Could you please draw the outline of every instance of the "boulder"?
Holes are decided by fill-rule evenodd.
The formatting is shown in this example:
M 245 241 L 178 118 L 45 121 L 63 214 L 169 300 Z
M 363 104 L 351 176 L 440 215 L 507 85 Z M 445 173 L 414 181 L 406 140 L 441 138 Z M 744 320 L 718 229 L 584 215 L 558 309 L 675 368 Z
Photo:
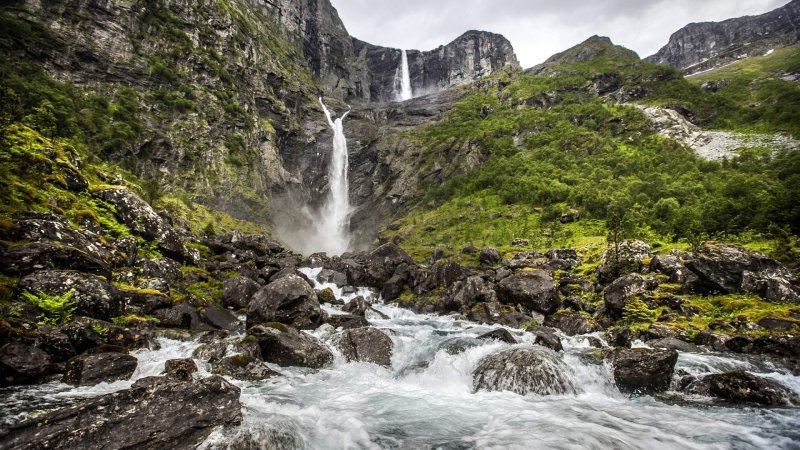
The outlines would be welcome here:
M 496 265 L 500 263 L 502 259 L 497 249 L 490 247 L 486 247 L 481 250 L 479 257 L 479 261 L 482 266 L 490 267 Z
M 197 359 L 209 362 L 214 362 L 222 359 L 226 355 L 228 344 L 223 341 L 215 341 L 200 345 L 194 350 L 192 356 Z
M 798 404 L 798 395 L 778 382 L 741 371 L 733 372 L 719 373 L 707 375 L 691 383 L 686 390 L 692 393 L 712 396 L 731 403 L 740 404 L 755 404 L 765 406 L 783 406 Z
M 128 354 L 116 352 L 106 352 L 108 353 L 90 354 L 85 354 L 74 357 L 67 362 L 66 369 L 63 382 L 77 386 L 94 385 L 103 382 L 109 382 L 119 380 L 129 379 L 136 369 L 138 362 L 136 358 Z
M 658 284 L 655 278 L 646 278 L 636 273 L 632 273 L 615 279 L 603 292 L 606 309 L 618 318 L 621 314 L 623 309 L 630 298 L 656 288 Z
M 53 296 L 61 296 L 72 290 L 73 292 L 71 299 L 75 306 L 75 314 L 106 320 L 118 316 L 123 312 L 124 304 L 117 288 L 98 276 L 73 271 L 55 270 L 46 270 L 33 273 L 23 278 L 18 285 L 19 291 L 26 291 L 36 294 L 42 293 Z
M 180 359 L 170 359 L 165 362 L 165 368 L 163 373 L 169 378 L 181 381 L 191 381 L 194 373 L 197 373 L 198 369 L 192 358 L 182 358 Z
M 651 256 L 650 251 L 650 247 L 642 241 L 634 240 L 630 240 L 619 243 L 619 256 L 613 245 L 603 254 L 601 263 L 598 267 L 598 280 L 601 284 L 605 285 L 621 276 L 632 273 L 642 272 L 644 269 L 644 261 Z
M 559 329 L 569 336 L 573 336 L 577 335 L 591 333 L 600 329 L 593 319 L 587 316 L 582 314 L 561 311 L 549 316 L 545 320 L 543 325 Z
M 356 296 L 348 302 L 342 307 L 342 311 L 351 314 L 363 317 L 368 309 L 370 309 L 370 305 L 363 296 Z
M 51 363 L 51 357 L 41 349 L 20 343 L 15 343 L 11 342 L 0 347 L 0 386 L 26 383 L 35 381 L 42 376 L 48 374 Z
M 649 393 L 665 391 L 669 386 L 678 355 L 675 350 L 669 350 L 638 348 L 629 349 L 618 348 L 613 351 L 612 361 L 615 383 L 621 391 L 633 393 Z
M 239 319 L 232 313 L 226 309 L 218 306 L 210 306 L 202 309 L 199 313 L 200 320 L 209 325 L 214 329 L 233 330 L 239 323 Z
M 454 283 L 445 299 L 447 306 L 445 312 L 469 310 L 475 304 L 481 302 L 487 303 L 496 302 L 497 298 L 496 292 L 480 276 L 470 276 L 465 279 Z
M 72 448 L 79 449 L 130 448 L 153 449 L 162 448 L 191 450 L 200 445 L 217 426 L 239 424 L 241 420 L 240 389 L 218 376 L 213 376 L 199 381 L 184 381 L 172 380 L 165 377 L 149 377 L 134 384 L 132 388 L 81 401 L 74 405 L 43 414 L 14 425 L 0 432 L 0 447 L 12 449 L 33 449 L 42 448 L 63 449 Z
M 538 327 L 532 330 L 536 336 L 534 340 L 534 343 L 550 349 L 554 351 L 559 352 L 563 350 L 563 346 L 561 340 L 552 329 L 542 327 Z
M 543 271 L 534 271 L 530 272 L 523 272 L 507 277 L 496 284 L 497 299 L 502 303 L 512 305 L 520 305 L 546 315 L 556 312 L 561 303 L 554 281 L 550 273 Z
M 700 351 L 697 346 L 683 341 L 675 337 L 666 337 L 663 338 L 647 341 L 647 344 L 654 348 L 673 350 L 690 353 L 696 353 Z
M 617 327 L 609 329 L 605 334 L 607 343 L 612 346 L 617 347 L 630 348 L 633 338 L 633 334 L 630 328 L 624 327 Z
M 316 280 L 321 283 L 332 283 L 341 288 L 348 284 L 347 276 L 345 273 L 333 270 L 327 269 L 322 269 L 318 275 L 317 274 Z
M 24 276 L 36 271 L 47 270 L 72 270 L 89 273 L 93 273 L 110 279 L 112 275 L 111 267 L 98 257 L 70 246 L 43 242 L 32 243 L 13 246 L 2 253 L 2 272 L 13 276 Z
M 767 300 L 785 302 L 800 302 L 800 290 L 795 285 L 796 281 L 791 272 L 775 260 L 760 253 L 747 250 L 741 247 L 714 243 L 706 243 L 700 249 L 693 260 L 686 263 L 687 267 L 699 277 L 698 289 L 703 293 L 735 293 L 743 291 L 753 292 Z
M 712 350 L 718 352 L 722 352 L 729 351 L 725 344 L 731 337 L 725 334 L 708 331 L 702 331 L 696 335 L 694 340 L 695 344 L 707 347 Z
M 480 335 L 476 339 L 487 340 L 496 340 L 507 343 L 516 345 L 517 341 L 511 333 L 507 329 L 503 328 L 499 328 Z
M 271 283 L 257 292 L 252 298 L 247 315 L 247 327 L 249 328 L 263 322 L 278 322 L 301 329 L 314 329 L 322 323 L 323 316 L 316 293 L 312 287 L 303 279 L 296 275 L 290 274 Z
M 248 307 L 253 295 L 261 288 L 258 284 L 250 279 L 245 277 L 234 277 L 223 282 L 222 297 L 222 305 L 227 308 L 240 309 Z
M 259 359 L 250 355 L 234 355 L 223 358 L 212 366 L 212 373 L 228 376 L 235 379 L 249 381 L 258 381 L 268 379 L 280 375 L 279 373 L 271 369 Z
M 448 288 L 458 281 L 464 280 L 471 275 L 470 271 L 456 262 L 448 260 L 440 260 L 433 265 L 431 269 L 432 280 L 431 281 L 434 286 L 436 286 Z
M 556 395 L 577 393 L 577 389 L 567 375 L 568 369 L 555 352 L 541 348 L 527 348 L 523 347 L 504 350 L 484 357 L 473 372 L 473 391 L 485 390 L 492 391 L 510 391 L 522 395 L 530 393 L 542 395 Z
M 258 342 L 261 352 L 261 357 L 264 361 L 284 366 L 298 366 L 314 368 L 320 368 L 332 362 L 333 355 L 327 347 L 312 336 L 280 323 L 266 323 L 268 324 L 254 326 L 248 330 L 248 335 L 253 336 Z
M 334 344 L 342 353 L 348 362 L 356 361 L 369 362 L 385 366 L 390 366 L 393 347 L 393 342 L 385 333 L 373 327 L 363 327 L 346 330 L 334 339 Z
M 77 230 L 62 216 L 47 213 L 29 212 L 17 212 L 12 215 L 16 221 L 14 228 L 11 233 L 13 240 L 19 242 L 56 242 L 78 250 L 87 255 L 97 258 L 106 263 L 110 263 L 115 259 L 111 251 L 99 241 L 97 235 L 88 231 L 82 232 Z
M 160 258 L 158 259 L 140 259 L 137 263 L 139 267 L 139 274 L 144 277 L 161 278 L 170 282 L 175 282 L 183 279 L 183 274 L 178 264 L 170 258 Z
M 351 314 L 334 314 L 329 317 L 326 323 L 330 324 L 335 329 L 341 328 L 344 329 L 349 329 L 362 327 L 366 327 L 370 325 L 369 321 L 363 316 Z
M 683 265 L 681 258 L 675 255 L 658 255 L 653 257 L 650 266 L 650 270 L 656 272 L 669 276 L 669 282 L 685 285 L 689 287 L 687 290 L 691 290 L 691 286 L 695 284 L 698 278 L 693 272 Z
M 146 239 L 156 241 L 159 249 L 166 254 L 183 260 L 188 256 L 188 252 L 179 233 L 173 229 L 169 222 L 163 218 L 145 201 L 140 197 L 126 188 L 111 188 L 94 191 L 92 195 L 114 205 L 117 218 L 134 232 Z
M 169 308 L 155 310 L 152 315 L 159 320 L 160 327 L 176 328 L 209 331 L 214 328 L 202 322 L 198 313 L 197 309 L 186 302 L 181 302 Z

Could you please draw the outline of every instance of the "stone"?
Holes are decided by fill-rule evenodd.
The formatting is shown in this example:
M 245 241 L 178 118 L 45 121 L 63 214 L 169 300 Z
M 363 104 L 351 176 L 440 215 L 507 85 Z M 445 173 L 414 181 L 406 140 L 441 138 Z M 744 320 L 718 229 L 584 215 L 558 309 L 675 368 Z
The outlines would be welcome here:
M 617 317 L 621 316 L 623 309 L 631 297 L 639 295 L 647 291 L 655 289 L 658 284 L 655 278 L 646 278 L 637 273 L 632 273 L 616 279 L 611 284 L 607 286 L 603 293 L 605 306 L 607 310 Z
M 226 356 L 228 344 L 223 341 L 215 341 L 200 345 L 194 350 L 192 356 L 197 359 L 209 362 L 214 362 L 219 360 Z
M 712 350 L 718 352 L 722 352 L 729 351 L 725 344 L 730 338 L 730 336 L 725 334 L 708 331 L 702 331 L 695 336 L 695 344 L 707 347 Z
M 630 240 L 619 243 L 619 256 L 615 257 L 616 251 L 612 245 L 603 255 L 600 266 L 598 266 L 598 281 L 604 285 L 622 276 L 629 274 L 642 272 L 644 268 L 644 260 L 651 257 L 650 247 L 642 241 L 634 240 Z
M 106 263 L 111 263 L 114 259 L 112 251 L 100 242 L 97 235 L 89 231 L 80 231 L 74 228 L 64 217 L 53 214 L 33 212 L 16 212 L 11 215 L 16 221 L 14 228 L 11 233 L 12 240 L 19 242 L 43 242 L 58 243 L 78 250 L 85 254 L 98 259 Z
M 333 362 L 333 355 L 327 347 L 312 336 L 280 323 L 269 323 L 264 325 L 258 325 L 248 329 L 248 336 L 253 336 L 258 342 L 261 352 L 261 357 L 264 361 L 284 366 L 298 366 L 318 369 Z
M 374 327 L 360 327 L 346 330 L 334 339 L 334 344 L 342 353 L 348 362 L 358 361 L 365 362 L 369 362 L 385 366 L 390 366 L 393 347 L 393 342 L 386 334 Z
M 318 302 L 323 303 L 327 303 L 333 305 L 342 305 L 343 302 L 336 298 L 334 291 L 330 287 L 317 291 Z
M 517 341 L 511 333 L 507 329 L 503 328 L 499 328 L 477 336 L 477 339 L 486 340 L 496 340 L 507 343 L 516 345 Z
M 547 271 L 531 271 L 518 273 L 502 280 L 496 285 L 497 298 L 502 303 L 512 305 L 519 304 L 527 308 L 547 315 L 556 312 L 561 303 L 553 278 Z
M 117 448 L 165 448 L 185 450 L 193 449 L 200 445 L 217 426 L 234 425 L 241 423 L 240 389 L 218 376 L 213 376 L 197 381 L 181 381 L 160 377 L 150 377 L 138 381 L 131 388 L 81 401 L 74 405 L 39 415 L 0 431 L 0 440 L 4 448 L 66 448 L 97 449 L 108 448 L 110 441 Z
M 391 301 L 399 298 L 403 291 L 405 287 L 406 283 L 405 277 L 395 274 L 384 283 L 381 289 L 381 298 L 385 301 Z
M 239 323 L 239 319 L 232 313 L 226 309 L 218 306 L 210 306 L 202 309 L 199 313 L 200 320 L 216 329 L 231 330 L 235 329 Z
M 216 363 L 212 365 L 212 373 L 228 376 L 235 379 L 249 381 L 259 381 L 268 379 L 280 375 L 279 373 L 271 369 L 259 359 L 250 355 L 234 355 L 223 358 Z
M 36 381 L 42 376 L 48 374 L 52 360 L 50 356 L 42 350 L 25 344 L 11 342 L 0 347 L 0 385 L 13 385 Z
M 312 287 L 303 279 L 296 275 L 290 274 L 271 283 L 257 292 L 253 297 L 247 315 L 247 327 L 249 328 L 263 322 L 278 322 L 301 329 L 314 329 L 322 323 L 323 316 L 316 293 Z
M 198 369 L 192 358 L 182 358 L 180 359 L 171 359 L 166 361 L 164 372 L 165 376 L 172 379 L 182 381 L 191 381 L 194 373 L 197 373 Z
M 559 311 L 552 315 L 546 317 L 543 325 L 559 329 L 569 336 L 573 336 L 581 334 L 586 334 L 600 330 L 595 321 L 586 315 L 563 311 Z
M 222 306 L 235 309 L 243 309 L 248 307 L 255 294 L 261 287 L 254 281 L 248 278 L 242 277 L 235 277 L 225 280 L 222 284 Z
M 94 385 L 103 382 L 109 382 L 120 380 L 129 379 L 137 367 L 138 363 L 136 358 L 128 354 L 115 352 L 93 354 L 85 354 L 74 357 L 67 362 L 66 369 L 64 376 L 64 382 L 72 385 L 79 386 Z
M 142 259 L 137 262 L 140 275 L 144 277 L 162 278 L 170 282 L 175 282 L 183 279 L 183 275 L 178 264 L 170 258 L 160 258 L 158 259 Z
M 202 322 L 198 313 L 197 309 L 186 302 L 181 302 L 169 308 L 155 310 L 152 315 L 159 320 L 159 326 L 164 327 L 179 328 L 208 331 L 214 328 Z
M 491 354 L 483 358 L 473 372 L 473 390 L 504 391 L 510 391 L 522 395 L 532 393 L 542 395 L 552 395 L 573 394 L 577 392 L 577 388 L 566 375 L 568 369 L 555 352 L 548 349 L 523 347 L 510 349 Z
M 370 325 L 369 321 L 364 316 L 351 314 L 333 314 L 327 319 L 327 323 L 336 329 L 340 328 L 347 329 L 365 327 Z
M 341 288 L 342 287 L 348 284 L 347 276 L 345 273 L 333 270 L 327 269 L 322 269 L 318 275 L 317 274 L 316 280 L 321 283 L 332 283 Z
M 540 327 L 534 330 L 536 335 L 534 343 L 550 349 L 554 351 L 559 352 L 563 350 L 563 346 L 559 337 L 551 330 L 543 327 Z
M 368 309 L 370 309 L 370 305 L 363 296 L 356 296 L 348 302 L 342 307 L 342 311 L 351 314 L 363 317 Z
M 99 319 L 108 320 L 123 313 L 124 305 L 118 290 L 104 279 L 97 276 L 73 271 L 57 270 L 46 270 L 32 273 L 20 281 L 18 287 L 20 291 L 27 291 L 35 294 L 42 293 L 53 296 L 60 296 L 72 291 L 73 293 L 71 299 L 75 306 L 75 314 Z
M 15 276 L 25 276 L 36 271 L 51 270 L 72 270 L 96 274 L 110 279 L 112 275 L 109 265 L 97 257 L 70 246 L 41 242 L 13 246 L 4 251 L 0 257 L 3 263 L 0 267 L 3 273 Z
M 654 348 L 671 350 L 673 349 L 682 352 L 693 353 L 697 353 L 701 350 L 694 345 L 681 340 L 675 337 L 666 337 L 658 339 L 646 341 L 648 345 Z
M 615 383 L 621 391 L 635 394 L 660 392 L 666 390 L 669 386 L 673 371 L 679 354 L 674 350 L 669 350 L 638 348 L 629 349 L 617 348 L 612 352 L 612 363 Z
M 497 301 L 497 296 L 495 290 L 479 276 L 470 276 L 465 279 L 454 283 L 451 288 L 446 298 L 446 304 L 449 305 L 443 312 L 459 311 L 465 311 L 470 309 L 475 303 L 491 303 Z
M 702 393 L 706 392 L 712 396 L 735 404 L 756 404 L 764 406 L 783 406 L 800 404 L 798 397 L 794 392 L 777 382 L 766 378 L 757 376 L 741 371 L 719 373 L 707 375 L 700 379 L 700 386 L 695 386 L 695 392 Z
M 496 265 L 500 263 L 502 259 L 497 249 L 490 247 L 484 247 L 480 252 L 479 257 L 479 261 L 482 266 L 490 267 Z

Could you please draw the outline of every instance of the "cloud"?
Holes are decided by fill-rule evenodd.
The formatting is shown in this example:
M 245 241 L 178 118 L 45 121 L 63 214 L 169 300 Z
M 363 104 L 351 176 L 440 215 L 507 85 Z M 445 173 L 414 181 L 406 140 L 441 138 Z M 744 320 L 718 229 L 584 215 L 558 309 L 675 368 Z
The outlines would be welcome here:
M 595 34 L 608 36 L 616 43 L 632 49 L 644 57 L 654 53 L 665 44 L 671 34 L 690 22 L 717 21 L 740 16 L 762 14 L 785 4 L 788 0 L 559 0 L 403 0 L 331 0 L 351 35 L 377 45 L 400 48 L 429 50 L 449 42 L 467 30 L 476 29 L 500 33 L 510 40 L 523 67 L 529 67 L 541 62 L 551 55 L 578 43 Z

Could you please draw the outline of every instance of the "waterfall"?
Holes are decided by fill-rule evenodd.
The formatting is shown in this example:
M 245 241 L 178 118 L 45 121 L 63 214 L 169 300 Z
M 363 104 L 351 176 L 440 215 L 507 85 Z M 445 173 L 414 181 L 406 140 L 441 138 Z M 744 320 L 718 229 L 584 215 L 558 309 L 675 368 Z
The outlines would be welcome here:
M 331 255 L 338 255 L 346 251 L 350 243 L 349 220 L 351 209 L 349 201 L 348 182 L 348 151 L 343 126 L 343 119 L 350 113 L 349 109 L 339 118 L 332 120 L 331 114 L 320 97 L 319 102 L 322 107 L 327 120 L 334 133 L 331 161 L 328 172 L 329 191 L 325 202 L 321 208 L 315 231 L 315 236 L 309 236 L 310 242 L 314 244 L 316 251 L 323 251 Z
M 410 80 L 410 76 L 406 50 L 404 48 L 401 52 L 401 73 L 400 86 L 399 101 L 405 101 L 413 98 L 413 94 Z

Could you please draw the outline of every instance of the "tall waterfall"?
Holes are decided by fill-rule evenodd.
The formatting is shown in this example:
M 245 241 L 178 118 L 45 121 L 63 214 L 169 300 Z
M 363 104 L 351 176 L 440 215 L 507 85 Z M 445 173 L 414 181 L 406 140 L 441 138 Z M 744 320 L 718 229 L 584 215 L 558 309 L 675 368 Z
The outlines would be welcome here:
M 401 72 L 400 87 L 399 100 L 404 101 L 413 98 L 413 94 L 411 85 L 409 69 L 407 57 L 407 53 L 404 48 L 401 52 Z
M 328 172 L 329 192 L 318 219 L 315 236 L 310 237 L 318 251 L 324 251 L 330 255 L 338 255 L 346 251 L 350 243 L 349 218 L 351 211 L 348 189 L 348 151 L 343 126 L 343 119 L 350 113 L 349 109 L 340 118 L 332 119 L 331 114 L 320 97 L 319 102 L 322 107 L 328 122 L 334 133 L 331 161 Z

